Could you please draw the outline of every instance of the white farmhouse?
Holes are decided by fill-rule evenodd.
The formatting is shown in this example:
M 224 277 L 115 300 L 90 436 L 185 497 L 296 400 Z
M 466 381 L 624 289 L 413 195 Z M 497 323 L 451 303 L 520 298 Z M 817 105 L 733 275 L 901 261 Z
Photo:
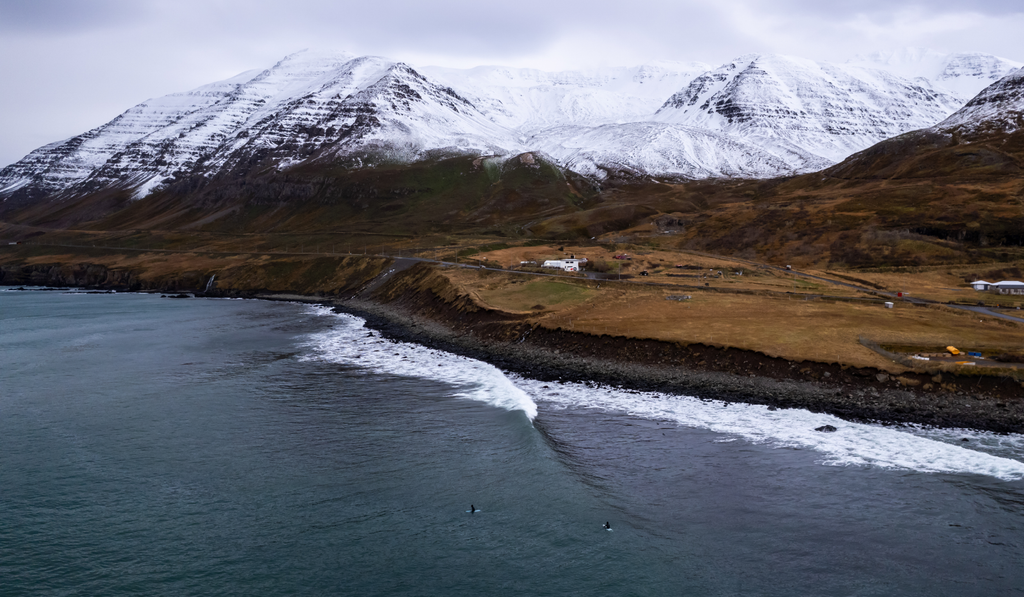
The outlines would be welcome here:
M 1006 295 L 1024 295 L 1024 283 L 1017 281 L 1004 280 L 999 282 L 991 283 L 981 280 L 970 283 L 973 288 L 978 291 L 991 291 Z
M 1017 281 L 1006 281 L 1004 280 L 990 285 L 990 289 L 996 291 L 1000 294 L 1009 295 L 1024 295 L 1024 283 Z
M 547 268 L 560 269 L 569 272 L 577 272 L 581 270 L 583 266 L 588 260 L 585 258 L 580 259 L 574 258 L 565 258 L 567 259 L 555 260 L 548 260 L 543 262 L 542 267 Z

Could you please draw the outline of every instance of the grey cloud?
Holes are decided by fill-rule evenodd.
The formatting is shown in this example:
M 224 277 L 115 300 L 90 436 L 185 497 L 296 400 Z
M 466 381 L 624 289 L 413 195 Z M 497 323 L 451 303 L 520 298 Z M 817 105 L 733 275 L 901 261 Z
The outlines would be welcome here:
M 291 11 L 275 13 L 276 2 L 245 3 L 252 10 L 239 12 L 240 17 L 218 33 L 248 38 L 268 35 L 278 40 L 293 39 L 302 47 L 327 44 L 361 53 L 376 53 L 390 56 L 423 54 L 456 58 L 471 57 L 479 63 L 512 63 L 544 53 L 554 46 L 574 54 L 577 62 L 592 63 L 605 60 L 618 49 L 625 60 L 635 60 L 640 55 L 648 58 L 716 60 L 725 45 L 739 46 L 743 41 L 730 29 L 728 12 L 703 2 L 688 1 L 638 0 L 630 4 L 605 0 L 568 0 L 559 2 L 524 0 L 514 3 L 496 3 L 457 1 L 440 4 L 391 0 L 353 7 L 310 0 L 298 0 Z M 208 35 L 224 23 L 206 18 L 199 27 Z M 597 46 L 603 55 L 589 55 Z
M 923 0 L 912 4 L 882 0 L 842 3 L 813 0 L 715 0 L 519 0 L 515 2 L 378 0 L 361 2 L 326 0 L 0 0 L 0 73 L 4 73 L 5 94 L 0 94 L 0 164 L 12 162 L 40 144 L 40 130 L 49 142 L 82 133 L 146 98 L 191 88 L 250 69 L 268 67 L 287 54 L 305 48 L 332 48 L 360 54 L 375 54 L 416 64 L 502 64 L 552 69 L 612 64 L 634 64 L 649 60 L 699 60 L 715 65 L 750 52 L 779 52 L 815 59 L 842 60 L 856 53 L 914 45 L 945 51 L 982 51 L 1024 60 L 1024 41 L 1007 28 L 1022 21 L 1006 15 L 1024 10 L 1020 0 L 993 0 L 965 3 L 948 0 Z M 928 17 L 967 11 L 990 16 L 984 26 L 954 33 L 909 31 L 900 11 L 916 7 Z M 863 16 L 877 29 L 867 33 L 854 23 Z
M 456 1 L 443 4 L 389 0 L 357 5 L 309 0 L 296 0 L 283 11 L 279 2 L 258 1 L 252 2 L 221 2 L 216 8 L 232 16 L 226 19 L 194 19 L 197 29 L 205 34 L 238 36 L 243 39 L 268 35 L 277 40 L 293 38 L 315 44 L 333 41 L 336 46 L 365 49 L 375 53 L 411 50 L 436 53 L 467 53 L 496 56 L 519 52 L 549 43 L 560 35 L 572 19 L 565 20 L 573 10 L 569 5 L 550 11 L 541 10 L 537 3 L 526 2 L 519 4 Z M 198 14 L 213 17 L 214 7 L 197 7 Z
M 861 0 L 857 2 L 824 2 L 820 0 L 774 0 L 769 8 L 758 4 L 760 11 L 782 14 L 828 16 L 843 18 L 861 15 L 886 17 L 900 11 L 917 10 L 927 13 L 958 13 L 971 12 L 985 15 L 998 16 L 1024 13 L 1024 5 L 1018 0 L 988 0 L 968 2 L 961 0 L 923 0 L 907 2 L 894 2 L 890 0 Z
M 0 3 L 0 31 L 28 34 L 64 34 L 120 26 L 144 18 L 147 12 L 146 2 L 133 2 L 129 0 L 5 0 Z

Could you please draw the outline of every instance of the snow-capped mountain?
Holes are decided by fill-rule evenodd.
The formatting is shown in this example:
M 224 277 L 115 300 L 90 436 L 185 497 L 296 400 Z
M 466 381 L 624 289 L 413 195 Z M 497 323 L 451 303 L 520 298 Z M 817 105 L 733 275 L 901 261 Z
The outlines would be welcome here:
M 189 92 L 173 94 L 137 105 L 104 125 L 68 140 L 47 145 L 34 151 L 20 161 L 0 171 L 0 193 L 7 194 L 27 185 L 33 185 L 38 194 L 46 194 L 66 190 L 82 182 L 118 154 L 141 139 L 172 126 L 186 116 L 222 102 L 236 92 L 239 87 L 256 76 L 257 72 L 247 72 L 228 80 L 204 86 Z
M 289 56 L 266 71 L 245 74 L 223 82 L 140 104 L 107 124 L 75 138 L 41 148 L 19 162 L 0 171 L 0 193 L 7 194 L 31 185 L 35 194 L 80 193 L 111 186 L 136 189 L 139 197 L 176 175 L 213 174 L 240 167 L 272 164 L 279 167 L 313 158 L 334 157 L 360 152 L 403 161 L 414 161 L 426 151 L 448 148 L 463 152 L 507 151 L 517 145 L 505 131 L 454 91 L 428 81 L 409 66 L 376 57 L 355 57 L 345 54 L 305 52 Z
M 1022 67 L 1024 63 L 982 53 L 956 53 L 948 54 L 920 48 L 905 48 L 897 50 L 883 51 L 855 57 L 846 64 L 883 70 L 907 79 L 923 78 L 933 86 L 957 97 L 965 103 L 993 83 L 1009 73 Z
M 1024 67 L 1012 72 L 985 89 L 962 108 L 935 126 L 934 130 L 942 132 L 955 132 L 968 139 L 985 134 L 1013 133 L 1024 130 Z
M 608 172 L 692 178 L 719 177 L 767 177 L 813 171 L 830 166 L 853 153 L 892 136 L 934 124 L 964 104 L 954 95 L 931 86 L 926 79 L 907 80 L 882 69 L 853 65 L 838 65 L 776 55 L 749 55 L 699 75 L 667 99 L 647 121 L 590 127 L 567 127 L 538 131 L 528 142 L 579 172 L 602 177 Z
M 976 200 L 988 201 L 997 196 L 1011 197 L 1018 195 L 1021 165 L 1024 160 L 1024 69 L 1018 69 L 990 85 L 959 110 L 937 124 L 886 140 L 850 156 L 824 173 L 831 179 L 918 180 L 933 177 L 946 180 L 973 181 L 980 185 Z M 987 182 L 997 182 L 989 188 Z M 1009 230 L 1015 226 L 1006 222 Z
M 638 67 L 559 72 L 489 67 L 461 70 L 432 67 L 416 68 L 384 58 L 308 51 L 288 56 L 267 70 L 248 72 L 228 80 L 141 103 L 105 125 L 68 140 L 43 147 L 0 171 L 0 198 L 18 197 L 22 200 L 80 195 L 108 188 L 130 189 L 139 198 L 173 180 L 282 169 L 312 161 L 342 161 L 350 166 L 369 166 L 378 161 L 411 162 L 438 155 L 516 155 L 529 150 L 548 154 L 562 166 L 592 176 L 703 178 L 712 177 L 768 177 L 818 170 L 891 136 L 937 124 L 966 103 L 961 91 L 1013 70 L 1012 61 L 978 54 L 939 55 L 925 52 L 870 56 L 840 65 L 773 55 L 749 55 L 713 69 L 698 63 L 653 63 Z M 994 96 L 974 109 L 1002 110 Z
M 688 87 L 673 95 L 654 116 L 659 121 L 726 133 L 781 156 L 799 172 L 827 167 L 858 150 L 901 133 L 931 125 L 957 109 L 961 101 L 926 84 L 901 78 L 882 70 L 846 65 L 837 65 L 775 55 L 754 55 L 741 58 L 695 79 Z

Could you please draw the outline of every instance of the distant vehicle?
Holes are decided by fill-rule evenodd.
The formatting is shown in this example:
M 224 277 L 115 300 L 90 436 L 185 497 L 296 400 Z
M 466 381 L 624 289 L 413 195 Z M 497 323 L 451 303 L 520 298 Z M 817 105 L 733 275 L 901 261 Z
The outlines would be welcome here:
M 642 276 L 648 276 L 649 274 L 650 273 L 646 270 L 644 270 L 640 272 L 641 277 Z
M 613 256 L 613 259 L 622 260 L 630 260 L 631 256 L 627 254 L 621 254 Z

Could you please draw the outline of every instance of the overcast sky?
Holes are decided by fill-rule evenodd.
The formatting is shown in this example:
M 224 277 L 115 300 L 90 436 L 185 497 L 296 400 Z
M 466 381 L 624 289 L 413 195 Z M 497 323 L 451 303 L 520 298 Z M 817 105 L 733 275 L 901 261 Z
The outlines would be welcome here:
M 104 123 L 145 99 L 188 89 L 254 68 L 267 68 L 287 54 L 306 48 L 322 48 L 385 56 L 415 65 L 467 66 L 498 64 L 554 70 L 592 66 L 638 64 L 652 60 L 701 61 L 715 65 L 750 52 L 778 53 L 840 62 L 860 53 L 914 46 L 946 52 L 981 51 L 1024 62 L 1024 4 L 1021 0 L 923 1 L 735 0 L 628 0 L 520 0 L 489 2 L 485 0 L 333 0 L 0 0 L 0 166 L 12 163 L 40 145 L 64 139 Z

